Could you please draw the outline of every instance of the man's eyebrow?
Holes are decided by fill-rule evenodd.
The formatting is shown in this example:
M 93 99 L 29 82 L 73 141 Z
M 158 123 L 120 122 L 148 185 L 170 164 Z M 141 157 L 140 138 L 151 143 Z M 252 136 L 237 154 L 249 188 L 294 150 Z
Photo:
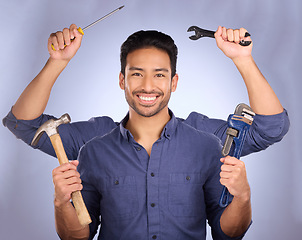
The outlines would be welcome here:
M 158 68 L 154 70 L 157 72 L 169 72 L 169 70 L 165 68 Z
M 144 69 L 139 67 L 131 67 L 130 66 L 129 71 L 144 71 Z M 157 68 L 153 70 L 156 72 L 168 72 L 170 71 L 166 68 Z
M 130 67 L 129 70 L 132 71 L 145 71 L 141 68 L 137 67 Z

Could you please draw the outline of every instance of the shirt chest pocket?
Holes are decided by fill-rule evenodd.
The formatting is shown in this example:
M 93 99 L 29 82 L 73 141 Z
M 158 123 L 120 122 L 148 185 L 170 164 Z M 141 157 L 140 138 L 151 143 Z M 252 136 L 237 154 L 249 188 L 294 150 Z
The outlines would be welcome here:
M 101 212 L 103 212 L 105 216 L 115 221 L 126 220 L 134 217 L 137 213 L 138 200 L 136 180 L 134 176 L 124 176 L 122 177 L 109 177 L 106 182 L 106 190 L 102 196 L 103 208 L 101 206 Z
M 169 209 L 173 216 L 178 217 L 188 217 L 201 216 L 204 211 L 205 206 L 204 199 L 204 195 L 203 188 L 204 180 L 201 174 L 197 173 L 175 173 L 170 175 L 169 192 L 168 199 L 169 205 Z

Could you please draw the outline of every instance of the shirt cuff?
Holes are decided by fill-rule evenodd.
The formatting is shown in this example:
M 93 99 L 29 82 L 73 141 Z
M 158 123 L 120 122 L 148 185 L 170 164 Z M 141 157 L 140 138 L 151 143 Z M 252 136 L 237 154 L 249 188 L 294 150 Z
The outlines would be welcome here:
M 288 113 L 286 109 L 284 109 L 282 113 L 277 114 L 273 115 L 260 115 L 256 114 L 254 120 L 254 121 L 257 126 L 257 127 L 261 129 L 261 131 L 259 131 L 263 138 L 269 140 L 274 141 L 276 142 L 281 140 L 285 135 L 288 132 L 290 124 Z
M 5 118 L 3 118 L 2 122 L 4 126 L 8 128 L 17 138 L 23 140 L 26 144 L 30 145 L 33 138 L 37 130 L 43 123 L 52 118 L 55 118 L 52 116 L 43 114 L 36 118 L 32 120 L 20 120 L 16 118 L 12 112 L 13 111 L 10 111 Z M 43 135 L 39 142 L 40 143 L 46 139 L 47 138 Z

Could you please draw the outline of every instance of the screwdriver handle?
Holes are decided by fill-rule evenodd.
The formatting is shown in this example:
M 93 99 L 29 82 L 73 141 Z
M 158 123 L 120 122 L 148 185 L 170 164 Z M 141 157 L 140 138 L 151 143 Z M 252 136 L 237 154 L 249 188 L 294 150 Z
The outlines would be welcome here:
M 83 36 L 84 34 L 84 32 L 82 28 L 80 27 L 76 30 L 78 30 L 78 32 L 82 34 Z M 54 51 L 56 51 L 53 45 L 53 43 L 51 46 Z M 71 39 L 72 42 L 74 39 Z M 64 45 L 65 48 L 67 45 Z

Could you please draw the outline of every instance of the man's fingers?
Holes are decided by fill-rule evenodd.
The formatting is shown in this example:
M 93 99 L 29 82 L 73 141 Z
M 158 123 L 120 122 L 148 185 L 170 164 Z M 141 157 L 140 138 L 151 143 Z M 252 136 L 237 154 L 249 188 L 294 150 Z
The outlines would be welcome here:
M 65 42 L 63 33 L 62 31 L 58 31 L 57 33 L 56 31 L 56 36 L 59 48 L 60 49 L 64 49 Z
M 227 165 L 237 165 L 241 166 L 245 164 L 244 163 L 238 159 L 234 157 L 228 156 L 225 157 L 220 159 L 221 161 L 222 162 Z
M 227 38 L 229 42 L 233 42 L 234 40 L 234 30 L 232 29 L 227 29 Z
M 59 47 L 56 35 L 55 33 L 52 33 L 49 38 L 48 41 L 49 44 L 48 45 L 49 51 L 54 50 L 51 48 L 51 44 L 53 46 L 55 50 L 59 50 Z
M 233 41 L 236 43 L 239 43 L 240 41 L 240 33 L 238 29 L 237 29 L 233 31 L 233 35 L 234 37 Z
M 51 46 L 52 45 L 55 50 L 63 50 L 65 47 L 70 45 L 73 39 L 78 38 L 76 37 L 80 38 L 77 40 L 80 41 L 82 36 L 83 35 L 79 33 L 75 24 L 71 24 L 70 28 L 65 28 L 61 31 L 57 31 L 56 33 L 52 33 L 49 38 L 49 42 Z M 49 49 L 50 51 L 52 50 L 50 49 Z
M 233 157 L 228 156 L 220 159 L 223 164 L 221 167 L 220 178 L 220 183 L 226 187 L 228 188 L 229 192 L 233 195 L 238 197 L 240 196 L 244 196 L 249 195 L 250 191 L 249 185 L 247 179 L 245 165 L 242 161 L 238 159 Z
M 247 31 L 245 28 L 235 29 L 227 29 L 224 27 L 222 27 L 221 30 L 221 36 L 224 41 L 233 42 L 238 44 L 241 40 L 245 38 L 245 35 Z
M 64 28 L 63 30 L 63 34 L 64 44 L 68 46 L 69 44 L 70 46 L 71 41 L 70 30 L 68 28 Z
M 70 28 L 70 35 L 71 39 L 73 39 L 77 36 L 75 36 L 75 32 L 77 32 L 77 26 L 75 24 L 71 24 L 69 30 Z
M 79 165 L 79 161 L 77 160 L 73 160 L 68 163 L 75 165 L 73 166 L 77 167 Z
M 241 28 L 239 29 L 240 39 L 243 39 L 244 38 L 247 31 L 245 28 Z
M 74 177 L 80 178 L 80 176 L 79 172 L 78 172 L 75 170 L 69 170 L 62 173 L 62 178 L 67 179 Z
M 245 164 L 241 161 L 233 157 L 228 156 L 224 158 L 221 158 L 221 162 L 225 163 L 221 166 L 220 178 L 229 179 L 233 178 L 236 179 L 243 173 L 241 172 L 245 172 Z
M 53 179 L 54 184 L 62 179 L 67 179 L 73 177 L 81 178 L 80 177 L 80 175 L 78 171 L 77 170 L 77 166 L 79 162 L 76 160 L 77 161 L 72 161 L 69 163 L 64 164 L 54 169 L 53 169 L 52 173 Z
M 227 40 L 227 29 L 224 27 L 222 27 L 222 36 L 223 40 Z
M 62 165 L 54 169 L 52 173 L 53 177 L 53 181 L 55 190 L 55 200 L 57 205 L 59 204 L 63 204 L 70 200 L 72 192 L 78 191 L 82 190 L 83 187 L 81 183 L 82 183 L 79 172 L 77 171 L 77 167 L 79 163 L 77 160 L 67 163 Z
M 66 163 L 59 166 L 52 171 L 55 173 L 64 172 L 68 170 L 75 170 L 77 169 L 77 165 L 74 165 L 78 163 L 73 163 L 73 160 L 72 162 Z

